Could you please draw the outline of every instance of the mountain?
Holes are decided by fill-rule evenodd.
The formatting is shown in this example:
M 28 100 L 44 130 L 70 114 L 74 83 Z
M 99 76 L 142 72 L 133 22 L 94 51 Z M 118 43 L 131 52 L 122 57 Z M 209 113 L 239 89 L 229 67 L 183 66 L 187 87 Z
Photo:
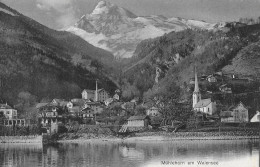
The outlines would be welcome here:
M 85 88 L 95 89 L 95 80 L 98 79 L 99 86 L 104 88 L 111 92 L 116 88 L 115 84 L 107 77 L 112 67 L 103 62 L 113 62 L 113 55 L 106 51 L 95 47 L 79 37 L 68 32 L 52 30 L 8 7 L 0 2 L 0 93 L 1 98 L 7 100 L 13 104 L 17 103 L 18 96 L 25 94 L 30 94 L 39 100 L 46 98 L 62 98 L 67 99 L 80 96 L 81 90 Z
M 92 13 L 84 15 L 75 25 L 68 28 L 66 30 L 75 34 L 81 37 L 93 45 L 111 52 L 117 57 L 121 57 L 125 58 L 132 57 L 137 44 L 146 39 L 158 37 L 163 35 L 172 31 L 179 31 L 184 30 L 189 28 L 210 29 L 215 29 L 218 25 L 195 20 L 189 20 L 178 18 L 167 18 L 163 16 L 138 16 L 131 12 L 121 7 L 119 7 L 111 3 L 104 1 L 100 1 L 92 12 Z
M 243 79 L 247 79 L 252 82 L 233 86 L 235 92 L 251 92 L 257 90 L 260 85 L 260 66 L 259 68 L 260 58 L 259 54 L 260 48 L 260 24 L 248 25 L 237 22 L 226 23 L 221 30 L 215 31 L 192 29 L 185 30 L 180 32 L 172 32 L 156 38 L 142 41 L 137 47 L 135 51 L 135 56 L 128 60 L 129 64 L 125 66 L 122 80 L 125 86 L 123 92 L 127 96 L 136 96 L 143 95 L 146 99 L 156 94 L 158 95 L 164 92 L 170 92 L 177 87 L 171 87 L 175 84 L 180 89 L 182 94 L 180 97 L 186 100 L 190 99 L 191 92 L 186 90 L 192 90 L 193 85 L 189 85 L 190 79 L 194 77 L 194 66 L 197 66 L 197 70 L 200 76 L 213 74 L 220 71 L 224 76 L 229 77 L 233 75 Z M 240 100 L 247 96 L 243 95 Z M 213 85 L 206 85 L 210 87 Z M 218 88 L 213 88 L 217 90 Z

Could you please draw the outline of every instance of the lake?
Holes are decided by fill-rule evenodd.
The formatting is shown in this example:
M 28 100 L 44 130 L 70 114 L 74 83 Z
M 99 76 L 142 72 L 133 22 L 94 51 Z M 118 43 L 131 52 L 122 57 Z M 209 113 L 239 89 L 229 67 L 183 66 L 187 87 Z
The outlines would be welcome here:
M 162 166 L 167 167 L 177 166 L 202 167 L 227 167 L 231 166 L 238 167 L 259 167 L 259 140 L 241 140 L 237 141 L 231 140 L 222 141 L 185 141 L 163 142 L 152 142 L 120 143 L 105 142 L 101 143 L 63 144 L 58 144 L 54 146 L 46 146 L 30 144 L 0 144 L 0 166 L 15 167 L 35 167 L 39 166 L 50 167 L 158 167 Z

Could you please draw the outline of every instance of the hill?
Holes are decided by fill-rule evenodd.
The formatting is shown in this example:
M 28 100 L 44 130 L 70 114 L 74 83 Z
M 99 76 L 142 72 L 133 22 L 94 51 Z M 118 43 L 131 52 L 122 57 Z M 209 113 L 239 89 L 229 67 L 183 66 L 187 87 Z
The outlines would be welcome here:
M 133 90 L 131 95 L 141 94 L 146 96 L 148 98 L 152 95 L 168 91 L 172 89 L 171 85 L 175 85 L 181 89 L 182 95 L 181 95 L 184 100 L 190 100 L 190 92 L 186 91 L 190 80 L 194 75 L 194 66 L 197 66 L 199 75 L 209 75 L 217 72 L 221 72 L 226 76 L 230 76 L 234 74 L 239 78 L 249 79 L 257 82 L 259 78 L 259 62 L 260 58 L 258 52 L 259 48 L 260 24 L 250 25 L 233 22 L 235 23 L 227 23 L 222 29 L 215 31 L 190 29 L 179 32 L 172 32 L 158 38 L 146 40 L 140 43 L 135 51 L 135 56 L 130 59 L 128 59 L 129 65 L 125 67 L 123 81 L 127 83 L 125 89 L 126 95 L 129 95 L 129 87 Z
M 44 98 L 68 98 L 80 96 L 81 90 L 85 88 L 94 89 L 95 85 L 95 80 L 99 79 L 99 87 L 103 87 L 109 91 L 113 91 L 116 87 L 115 85 L 107 76 L 112 69 L 113 65 L 108 65 L 104 62 L 113 62 L 113 55 L 106 51 L 95 47 L 83 40 L 79 37 L 68 32 L 52 30 L 8 7 L 0 2 L 0 77 L 1 85 L 0 83 L 1 98 L 13 104 L 17 103 L 18 95 L 23 92 L 27 92 L 33 96 L 39 101 Z

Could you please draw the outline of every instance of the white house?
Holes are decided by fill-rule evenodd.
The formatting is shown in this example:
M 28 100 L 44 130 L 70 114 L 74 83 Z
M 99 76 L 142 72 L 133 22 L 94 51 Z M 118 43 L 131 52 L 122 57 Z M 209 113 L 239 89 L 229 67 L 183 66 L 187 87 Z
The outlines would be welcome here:
M 195 112 L 196 111 L 200 111 L 201 112 L 209 115 L 213 115 L 216 111 L 216 102 L 211 101 L 211 99 L 204 99 L 200 100 L 194 107 Z
M 104 102 L 106 106 L 107 106 L 113 102 L 113 98 L 109 98 L 104 101 Z
M 116 93 L 113 97 L 113 99 L 118 100 L 120 99 L 119 95 Z
M 260 112 L 258 111 L 256 111 L 256 114 L 251 118 L 250 122 L 260 122 Z
M 207 79 L 207 81 L 212 83 L 217 82 L 217 78 L 213 75 L 209 75 L 206 79 Z
M 85 89 L 82 91 L 82 99 L 90 99 L 94 100 L 95 98 L 95 90 L 91 90 Z
M 73 103 L 71 101 L 67 103 L 67 108 L 69 108 L 69 109 L 73 107 Z
M 17 119 L 17 110 L 14 109 L 6 103 L 7 104 L 0 104 L 0 112 L 2 112 L 4 116 L 8 119 Z
M 146 115 L 151 116 L 156 116 L 160 115 L 160 114 L 157 107 L 152 107 L 146 110 Z

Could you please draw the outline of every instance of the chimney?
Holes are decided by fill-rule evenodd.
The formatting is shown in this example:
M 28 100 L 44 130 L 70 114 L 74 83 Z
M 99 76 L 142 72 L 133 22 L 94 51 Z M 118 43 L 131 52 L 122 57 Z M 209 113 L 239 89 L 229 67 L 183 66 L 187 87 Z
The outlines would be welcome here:
M 98 101 L 98 90 L 97 79 L 96 82 L 96 86 L 95 97 L 95 101 Z

